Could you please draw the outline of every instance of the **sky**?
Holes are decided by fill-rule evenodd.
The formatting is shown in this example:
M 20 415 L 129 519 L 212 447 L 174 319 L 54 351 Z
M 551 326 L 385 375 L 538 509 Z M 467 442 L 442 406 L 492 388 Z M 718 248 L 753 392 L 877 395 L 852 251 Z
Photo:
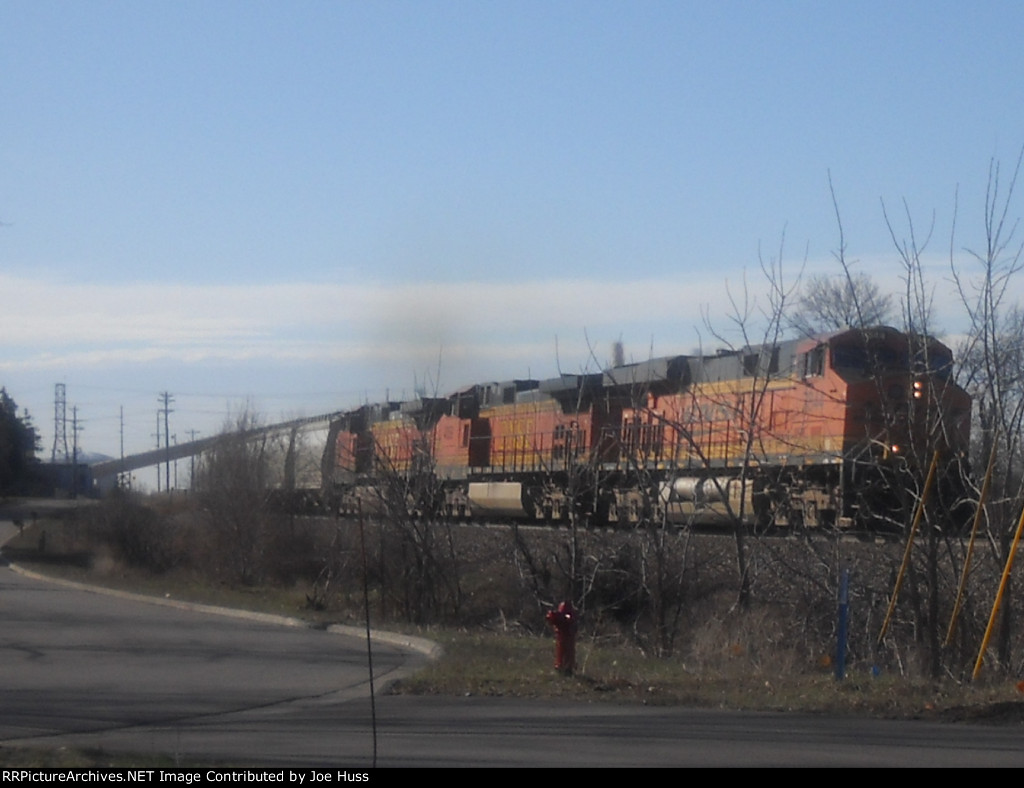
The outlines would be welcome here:
M 628 359 L 696 351 L 733 329 L 733 302 L 764 306 L 763 262 L 778 264 L 788 287 L 817 273 L 835 274 L 841 217 L 846 258 L 889 290 L 901 289 L 895 244 L 914 232 L 923 249 L 942 330 L 959 330 L 949 271 L 984 243 L 982 219 L 991 163 L 999 163 L 1004 191 L 1024 143 L 1024 5 L 1017 2 L 561 1 L 124 0 L 0 0 L 0 385 L 33 416 L 48 460 L 54 441 L 54 386 L 65 384 L 69 421 L 75 407 L 82 450 L 115 455 L 153 448 L 161 392 L 173 395 L 170 431 L 178 438 L 214 434 L 245 409 L 268 421 L 331 412 L 424 390 L 446 394 L 469 383 L 600 369 L 620 339 Z

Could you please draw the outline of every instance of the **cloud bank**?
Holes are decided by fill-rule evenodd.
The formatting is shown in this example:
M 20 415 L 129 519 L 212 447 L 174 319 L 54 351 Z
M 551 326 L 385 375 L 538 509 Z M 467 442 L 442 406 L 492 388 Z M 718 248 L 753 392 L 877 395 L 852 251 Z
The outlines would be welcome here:
M 517 355 L 541 338 L 549 346 L 556 335 L 578 345 L 587 330 L 600 335 L 640 327 L 649 335 L 660 327 L 686 330 L 685 343 L 693 343 L 692 327 L 700 322 L 700 305 L 723 300 L 722 282 L 686 283 L 644 279 L 621 282 L 560 279 L 510 284 L 475 282 L 456 284 L 330 284 L 303 282 L 258 285 L 70 284 L 23 276 L 0 275 L 0 341 L 4 349 L 0 369 L 38 369 L 176 360 L 185 363 L 208 361 L 298 360 L 332 362 L 396 357 L 441 346 L 456 354 L 497 353 Z M 668 345 L 672 337 L 660 337 Z

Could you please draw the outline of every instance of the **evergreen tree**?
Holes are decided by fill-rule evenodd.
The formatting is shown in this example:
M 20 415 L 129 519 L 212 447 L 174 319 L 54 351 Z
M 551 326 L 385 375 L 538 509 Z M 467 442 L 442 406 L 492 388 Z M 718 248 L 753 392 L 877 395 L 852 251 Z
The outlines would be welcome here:
M 5 388 L 0 388 L 0 493 L 5 495 L 29 492 L 36 478 L 36 459 L 35 454 L 39 446 L 39 438 L 27 411 L 19 418 L 17 404 L 8 394 Z

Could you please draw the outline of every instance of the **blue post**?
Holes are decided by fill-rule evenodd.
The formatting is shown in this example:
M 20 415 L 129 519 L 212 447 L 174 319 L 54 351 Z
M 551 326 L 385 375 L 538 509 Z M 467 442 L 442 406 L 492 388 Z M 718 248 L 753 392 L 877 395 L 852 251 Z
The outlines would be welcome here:
M 835 680 L 841 680 L 845 678 L 845 662 L 847 646 L 848 624 L 848 611 L 849 605 L 848 596 L 849 576 L 850 572 L 849 568 L 844 568 L 841 575 L 839 594 L 836 654 L 835 665 Z

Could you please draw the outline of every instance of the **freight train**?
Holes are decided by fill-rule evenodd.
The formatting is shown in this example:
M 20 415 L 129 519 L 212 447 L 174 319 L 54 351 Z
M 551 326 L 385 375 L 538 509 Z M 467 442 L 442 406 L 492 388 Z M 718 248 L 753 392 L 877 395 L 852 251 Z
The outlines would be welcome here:
M 932 457 L 941 458 L 944 498 L 954 507 L 968 449 L 971 400 L 954 380 L 951 350 L 937 340 L 881 326 L 698 355 L 676 355 L 616 366 L 597 373 L 565 374 L 547 380 L 519 379 L 470 385 L 447 396 L 367 404 L 344 413 L 332 423 L 323 462 L 324 496 L 343 514 L 395 506 L 416 516 L 624 526 L 647 523 L 738 524 L 768 528 L 873 528 L 885 523 L 899 527 L 906 520 L 907 500 L 919 490 Z

